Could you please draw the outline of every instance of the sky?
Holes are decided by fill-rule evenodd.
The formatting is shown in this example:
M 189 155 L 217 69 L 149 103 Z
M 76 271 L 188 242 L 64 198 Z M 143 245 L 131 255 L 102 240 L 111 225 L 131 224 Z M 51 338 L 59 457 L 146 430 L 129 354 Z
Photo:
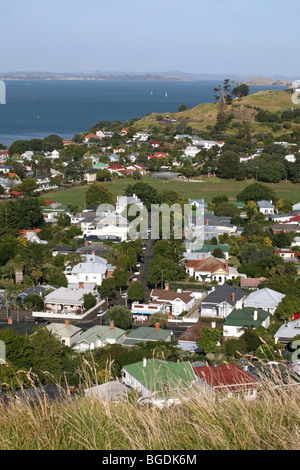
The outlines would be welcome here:
M 114 71 L 139 73 L 152 72 L 160 73 L 177 70 L 190 73 L 203 73 L 254 76 L 300 78 L 298 51 L 300 0 L 122 0 L 0 0 L 1 37 L 0 58 L 0 72 L 26 71 L 73 72 Z

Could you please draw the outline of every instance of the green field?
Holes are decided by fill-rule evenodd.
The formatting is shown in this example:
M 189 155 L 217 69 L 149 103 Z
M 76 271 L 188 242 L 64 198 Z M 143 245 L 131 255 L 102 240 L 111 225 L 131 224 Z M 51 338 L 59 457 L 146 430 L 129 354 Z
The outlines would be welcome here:
M 150 184 L 160 192 L 166 189 L 172 189 L 178 191 L 186 198 L 203 199 L 207 202 L 210 202 L 214 196 L 226 193 L 230 200 L 235 200 L 237 194 L 246 186 L 254 181 L 249 181 L 221 180 L 217 178 L 202 178 L 201 180 L 181 181 L 178 180 L 174 181 L 156 180 L 149 177 L 144 177 L 142 181 Z M 81 209 L 85 208 L 85 192 L 88 186 L 80 186 L 63 190 L 44 193 L 43 197 L 50 200 L 76 205 Z M 283 182 L 275 184 L 265 184 L 274 190 L 278 198 L 289 198 L 295 203 L 300 201 L 300 184 L 293 184 L 289 182 Z M 127 185 L 136 183 L 136 180 L 128 178 L 124 179 L 119 179 L 106 183 L 115 196 L 124 194 L 124 191 Z

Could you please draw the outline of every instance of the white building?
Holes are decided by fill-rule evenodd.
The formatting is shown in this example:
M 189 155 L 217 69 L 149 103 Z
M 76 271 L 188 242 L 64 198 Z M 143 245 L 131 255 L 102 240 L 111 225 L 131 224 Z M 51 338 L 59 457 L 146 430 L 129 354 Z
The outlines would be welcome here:
M 68 286 L 72 287 L 78 283 L 93 284 L 100 286 L 105 278 L 112 276 L 115 269 L 115 267 L 109 264 L 106 259 L 95 255 L 84 255 L 85 261 L 79 263 L 72 268 L 71 266 L 67 266 L 67 268 L 64 273 L 68 280 Z

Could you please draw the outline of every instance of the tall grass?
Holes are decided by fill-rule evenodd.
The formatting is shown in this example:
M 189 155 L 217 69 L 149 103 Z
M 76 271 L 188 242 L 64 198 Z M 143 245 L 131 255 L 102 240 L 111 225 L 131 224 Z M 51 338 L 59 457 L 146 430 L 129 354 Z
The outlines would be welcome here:
M 231 398 L 223 400 L 215 400 L 207 395 L 201 395 L 194 391 L 188 392 L 184 398 L 181 405 L 162 409 L 139 403 L 131 395 L 122 403 L 107 402 L 94 396 L 78 396 L 69 400 L 51 402 L 45 398 L 41 397 L 38 404 L 33 406 L 13 400 L 9 407 L 0 410 L 0 450 L 7 450 L 191 450 L 300 450 L 300 408 L 299 387 L 292 386 L 292 382 L 286 386 L 274 386 L 273 382 L 260 388 L 257 398 L 253 400 Z

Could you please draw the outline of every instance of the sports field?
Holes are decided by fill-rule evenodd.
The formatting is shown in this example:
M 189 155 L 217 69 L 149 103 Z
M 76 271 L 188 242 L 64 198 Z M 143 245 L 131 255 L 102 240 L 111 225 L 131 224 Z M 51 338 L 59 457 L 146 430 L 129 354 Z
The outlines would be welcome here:
M 235 200 L 237 194 L 246 186 L 254 181 L 249 181 L 221 180 L 217 178 L 203 178 L 200 180 L 180 181 L 182 180 L 170 181 L 155 179 L 149 177 L 144 177 L 141 181 L 150 184 L 160 192 L 166 189 L 172 189 L 180 192 L 184 198 L 204 199 L 206 202 L 210 202 L 215 195 L 226 194 L 230 200 Z M 88 186 L 79 186 L 66 189 L 44 193 L 43 197 L 50 200 L 76 205 L 81 209 L 85 208 L 85 193 Z M 290 199 L 295 203 L 300 201 L 300 184 L 293 184 L 289 182 L 283 182 L 275 184 L 265 184 L 274 190 L 278 198 Z M 115 196 L 124 194 L 124 191 L 127 185 L 136 183 L 138 181 L 128 178 L 124 179 L 117 179 L 110 182 L 106 183 Z

